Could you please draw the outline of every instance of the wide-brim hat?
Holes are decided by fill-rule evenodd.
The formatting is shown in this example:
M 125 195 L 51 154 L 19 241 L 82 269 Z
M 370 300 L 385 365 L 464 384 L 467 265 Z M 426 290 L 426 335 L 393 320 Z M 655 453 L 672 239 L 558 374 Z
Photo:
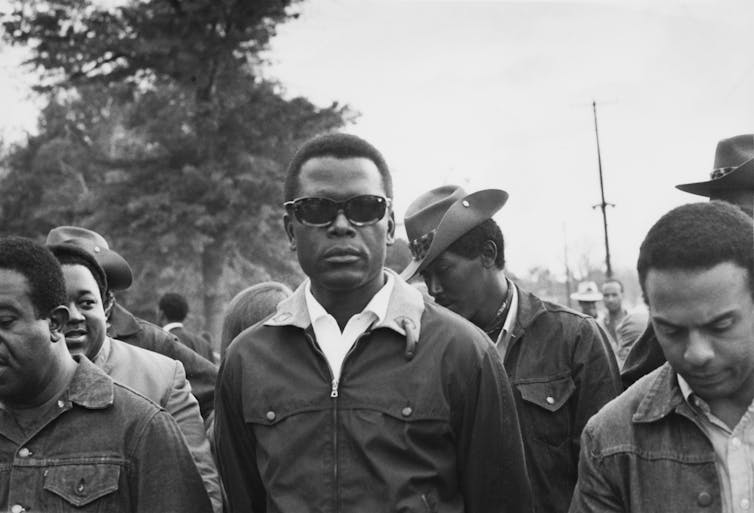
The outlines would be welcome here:
M 603 296 L 596 283 L 591 281 L 584 282 L 580 282 L 577 287 L 577 292 L 571 293 L 570 298 L 577 301 L 594 302 L 602 300 Z
M 109 289 L 106 272 L 97 261 L 91 252 L 79 246 L 68 243 L 59 244 L 47 245 L 47 247 L 53 254 L 59 260 L 67 256 L 74 256 L 79 258 L 86 262 L 86 267 L 103 283 L 105 290 Z
M 689 183 L 676 185 L 677 189 L 690 193 L 708 197 L 714 196 L 716 192 L 741 189 L 748 189 L 754 191 L 754 135 L 748 134 L 724 139 L 719 142 L 716 149 L 713 170 L 708 181 Z
M 408 206 L 405 216 L 405 227 L 412 256 L 412 260 L 400 275 L 407 280 L 421 271 L 460 237 L 492 216 L 503 207 L 508 198 L 508 193 L 498 189 L 487 189 L 468 194 L 459 185 L 445 185 L 431 190 L 421 195 Z
M 61 226 L 52 229 L 48 234 L 46 241 L 47 246 L 71 245 L 79 247 L 91 254 L 105 273 L 109 289 L 114 290 L 125 290 L 133 283 L 133 273 L 127 261 L 116 252 L 110 249 L 106 240 L 99 233 L 81 227 L 71 226 Z

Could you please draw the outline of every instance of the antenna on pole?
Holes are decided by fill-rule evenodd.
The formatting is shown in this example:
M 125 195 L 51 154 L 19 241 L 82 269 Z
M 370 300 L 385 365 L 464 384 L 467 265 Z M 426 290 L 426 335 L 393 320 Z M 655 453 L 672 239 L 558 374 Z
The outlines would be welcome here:
M 565 289 L 566 305 L 571 308 L 571 275 L 569 263 L 568 258 L 568 242 L 566 228 L 566 224 L 565 221 L 562 225 L 563 237 L 564 260 L 565 274 Z
M 607 203 L 605 200 L 604 185 L 598 129 L 596 101 L 592 100 L 592 104 L 594 117 L 594 123 L 596 139 L 598 164 L 601 199 L 601 203 L 592 207 L 595 208 L 600 207 L 602 212 L 603 222 L 605 248 L 606 258 L 606 275 L 608 278 L 612 277 L 612 270 L 609 244 L 606 208 L 608 206 L 614 207 L 615 205 L 611 203 Z

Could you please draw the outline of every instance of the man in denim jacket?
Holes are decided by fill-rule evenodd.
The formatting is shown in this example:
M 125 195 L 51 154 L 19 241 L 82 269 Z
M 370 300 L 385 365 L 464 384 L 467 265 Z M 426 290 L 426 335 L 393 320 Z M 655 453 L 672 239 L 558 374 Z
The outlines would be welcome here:
M 0 510 L 14 513 L 31 512 L 115 511 L 146 513 L 185 512 L 210 513 L 211 505 L 184 439 L 173 418 L 154 403 L 112 380 L 83 356 L 71 357 L 61 330 L 69 317 L 65 302 L 65 288 L 60 267 L 51 253 L 28 239 L 10 237 L 0 240 Z
M 668 513 L 693 511 L 730 512 L 749 511 L 754 497 L 754 319 L 754 224 L 739 208 L 719 201 L 684 205 L 670 211 L 651 228 L 641 247 L 637 266 L 640 282 L 649 309 L 651 322 L 667 363 L 644 377 L 595 415 L 584 430 L 577 488 L 570 509 L 571 513 L 604 512 Z

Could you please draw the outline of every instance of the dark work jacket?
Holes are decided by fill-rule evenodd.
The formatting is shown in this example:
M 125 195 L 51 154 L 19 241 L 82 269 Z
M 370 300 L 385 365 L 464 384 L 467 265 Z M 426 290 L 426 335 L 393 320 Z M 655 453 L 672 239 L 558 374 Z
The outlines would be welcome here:
M 175 420 L 159 406 L 125 386 L 115 382 L 86 358 L 77 356 L 78 365 L 72 380 L 57 402 L 41 415 L 36 425 L 26 433 L 22 432 L 7 411 L 0 409 L 0 511 L 58 512 L 212 513 L 212 508 L 198 471 Z
M 611 402 L 589 421 L 583 433 L 578 483 L 570 509 L 571 513 L 650 513 L 721 512 L 721 491 L 713 446 L 696 420 L 696 416 L 684 399 L 677 381 L 677 375 L 668 363 L 640 380 L 618 398 Z
M 664 354 L 654 332 L 651 321 L 645 330 L 632 347 L 628 355 L 621 372 L 621 379 L 625 390 L 642 377 L 663 365 L 666 361 Z
M 213 363 L 215 362 L 213 350 L 209 342 L 196 333 L 187 330 L 182 326 L 178 326 L 168 331 L 177 337 L 181 343 L 201 356 Z
M 328 364 L 315 339 L 305 302 L 303 284 L 268 320 L 242 332 L 230 345 L 218 379 L 215 434 L 218 463 L 232 512 L 411 512 L 482 513 L 531 511 L 531 499 L 515 407 L 508 380 L 493 345 L 481 330 L 444 308 L 423 302 L 420 293 L 397 276 L 385 319 L 358 339 L 345 358 L 339 383 L 335 384 Z
M 588 419 L 621 391 L 616 361 L 607 337 L 593 319 L 560 305 L 544 301 L 520 289 L 518 315 L 504 363 L 514 391 L 534 497 L 535 511 L 542 513 L 566 512 L 577 480 L 580 434 Z
M 182 363 L 193 394 L 199 404 L 201 414 L 204 419 L 212 412 L 214 400 L 214 388 L 217 376 L 217 366 L 194 352 L 179 342 L 175 336 L 165 332 L 162 328 L 134 316 L 116 302 L 110 316 L 110 327 L 107 333 L 112 337 L 136 346 L 159 353 Z

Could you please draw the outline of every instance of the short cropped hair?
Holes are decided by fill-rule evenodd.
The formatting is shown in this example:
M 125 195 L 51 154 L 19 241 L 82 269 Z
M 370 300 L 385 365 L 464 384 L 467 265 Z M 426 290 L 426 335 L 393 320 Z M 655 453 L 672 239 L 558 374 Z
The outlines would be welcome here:
M 48 318 L 51 312 L 57 307 L 66 303 L 66 292 L 63 274 L 59 263 L 50 251 L 43 246 L 27 238 L 12 236 L 0 238 L 0 269 L 15 271 L 25 277 L 28 283 L 30 299 L 36 311 L 37 318 Z
M 488 219 L 467 232 L 449 246 L 448 251 L 463 257 L 470 259 L 480 256 L 487 241 L 493 242 L 497 248 L 497 252 L 495 264 L 498 269 L 503 269 L 505 265 L 504 250 L 504 239 L 500 228 L 496 222 L 492 219 Z
M 90 271 L 99 289 L 103 304 L 107 304 L 108 292 L 108 287 L 105 272 L 97 262 L 93 255 L 78 246 L 68 245 L 58 245 L 49 247 L 53 254 L 57 259 L 60 265 L 82 265 Z
M 291 289 L 279 282 L 270 281 L 257 284 L 247 288 L 237 294 L 231 301 L 226 309 L 223 321 L 220 348 L 221 354 L 223 357 L 230 342 L 240 333 L 247 328 L 266 318 L 275 311 L 278 303 L 292 294 Z
M 709 202 L 688 204 L 675 208 L 664 215 L 652 226 L 640 247 L 637 269 L 642 290 L 646 302 L 646 279 L 649 270 L 706 270 L 722 263 L 731 262 L 747 271 L 750 291 L 754 298 L 754 223 L 740 208 L 722 201 Z
M 361 138 L 350 134 L 340 133 L 332 133 L 318 136 L 307 141 L 296 153 L 288 165 L 284 188 L 284 200 L 289 201 L 296 199 L 300 185 L 299 180 L 301 169 L 305 162 L 313 158 L 326 157 L 333 157 L 338 159 L 359 158 L 366 158 L 372 161 L 378 169 L 381 176 L 386 196 L 391 199 L 393 195 L 392 178 L 387 164 L 382 155 L 373 145 Z
M 158 306 L 169 322 L 182 322 L 187 316 L 189 309 L 187 301 L 181 294 L 170 292 L 163 295 L 159 301 Z
M 620 280 L 613 278 L 608 278 L 610 279 L 606 279 L 603 283 L 603 286 L 609 283 L 614 283 L 618 284 L 620 291 L 620 292 L 624 292 L 624 288 L 623 284 Z

